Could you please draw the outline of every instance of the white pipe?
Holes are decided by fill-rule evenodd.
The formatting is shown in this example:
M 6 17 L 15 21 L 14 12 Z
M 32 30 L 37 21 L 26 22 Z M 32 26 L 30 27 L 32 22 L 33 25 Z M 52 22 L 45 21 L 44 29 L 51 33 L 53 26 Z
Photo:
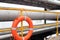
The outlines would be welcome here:
M 58 0 L 38 0 L 41 1 L 46 2 L 58 5 L 60 5 L 60 1 Z
M 33 20 L 40 20 L 44 19 L 51 20 L 55 20 L 56 18 L 56 14 L 47 13 L 43 12 L 25 12 L 27 11 L 23 12 L 23 16 L 27 16 L 31 18 Z M 0 21 L 11 21 L 20 16 L 20 11 L 12 10 L 0 10 Z M 19 5 L 15 4 L 3 3 L 0 2 L 0 7 L 4 7 L 7 8 L 5 7 L 16 8 L 22 8 L 32 10 L 44 10 L 44 8 L 36 7 L 31 6 Z M 60 18 L 60 14 L 59 15 L 59 20 Z M 60 10 L 58 11 L 60 12 Z M 54 12 L 56 12 L 55 10 Z
M 44 8 L 42 7 L 37 7 L 24 5 L 14 4 L 6 3 L 0 2 L 0 7 L 11 8 L 20 8 L 32 10 L 44 10 Z
M 48 0 L 48 2 L 55 4 L 60 5 L 60 1 L 58 0 Z
M 39 29 L 37 29 L 33 31 L 33 35 L 38 34 L 39 31 L 40 33 L 43 32 L 45 32 L 45 30 L 47 30 L 55 28 L 55 26 L 51 27 L 50 27 Z M 1 35 L 0 38 L 1 39 L 7 38 L 12 36 L 12 34 L 7 34 L 5 35 Z M 28 33 L 28 31 L 25 31 L 24 34 Z M 20 33 L 19 31 L 18 35 Z
M 53 20 L 56 19 L 56 14 L 49 13 L 39 12 L 23 12 L 23 16 L 27 16 L 31 18 L 33 20 L 40 20 L 45 19 L 49 20 L 49 19 Z M 0 21 L 11 21 L 20 16 L 20 12 L 19 11 L 9 10 L 0 10 Z M 59 17 L 60 19 L 60 15 L 59 13 Z
M 14 10 L 0 10 L 0 21 L 9 21 L 9 20 L 14 20 L 16 17 L 20 16 L 20 12 L 19 11 L 14 11 Z M 23 9 L 29 9 L 29 10 L 44 10 L 44 8 L 41 7 L 27 6 L 26 5 L 18 5 L 18 4 L 2 3 L 2 2 L 0 2 L 0 7 L 5 7 L 5 8 L 23 8 Z M 26 14 L 26 13 L 29 13 L 29 12 L 24 13 L 24 15 L 30 16 L 29 15 L 31 15 L 31 14 Z M 34 16 L 33 14 L 32 16 Z M 33 17 L 33 18 L 35 18 Z M 30 12 L 31 13 L 31 12 Z

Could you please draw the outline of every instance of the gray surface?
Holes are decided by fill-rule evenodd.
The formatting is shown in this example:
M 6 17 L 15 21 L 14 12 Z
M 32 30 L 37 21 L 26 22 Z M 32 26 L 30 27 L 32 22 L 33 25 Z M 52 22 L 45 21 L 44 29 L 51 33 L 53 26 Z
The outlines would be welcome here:
M 50 26 L 52 27 L 48 27 L 39 29 L 34 29 L 33 34 L 34 35 L 45 32 L 55 29 L 55 26 Z M 0 33 L 1 36 L 0 37 L 0 39 L 5 39 L 3 38 L 11 37 L 12 36 L 11 32 L 4 32 L 6 33 L 3 32 L 1 33 Z M 27 31 L 24 31 L 24 35 L 25 34 L 29 31 L 25 30 Z M 1 34 L 5 34 L 3 35 L 1 35 Z M 18 34 L 20 33 L 19 31 Z M 60 25 L 59 24 L 59 26 L 60 26 Z
M 56 19 L 56 15 L 54 14 L 42 12 L 24 12 L 23 15 L 26 16 L 27 16 L 34 20 L 39 20 L 42 19 L 40 20 L 45 19 L 49 20 L 50 18 L 50 20 L 54 19 L 52 20 Z M 20 12 L 19 11 L 9 10 L 0 10 L 0 21 L 11 21 L 20 16 Z M 24 5 L 20 5 L 14 4 L 4 3 L 0 2 L 0 7 L 9 8 L 22 8 L 30 10 L 44 10 L 44 8 L 38 7 L 28 6 Z M 60 19 L 60 14 L 59 17 Z M 55 10 L 54 12 L 56 12 Z M 44 0 L 42 0 L 42 1 L 43 1 Z M 60 12 L 60 11 L 59 10 L 59 12 Z
M 26 16 L 30 17 L 32 20 L 39 20 L 42 19 L 40 20 L 45 19 L 50 20 L 48 19 L 52 20 L 56 19 L 56 14 L 47 13 L 39 12 L 24 12 L 23 15 Z M 19 11 L 9 10 L 0 10 L 0 21 L 11 21 L 20 16 L 20 15 Z M 60 14 L 59 17 L 60 19 Z
M 60 0 L 38 0 L 41 1 L 51 3 L 55 4 L 60 5 Z

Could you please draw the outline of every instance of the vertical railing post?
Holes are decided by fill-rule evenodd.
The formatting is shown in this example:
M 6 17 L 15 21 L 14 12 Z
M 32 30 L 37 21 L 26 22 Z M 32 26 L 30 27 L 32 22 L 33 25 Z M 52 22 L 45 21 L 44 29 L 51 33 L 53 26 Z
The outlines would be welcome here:
M 46 19 L 44 19 L 44 24 L 46 24 Z M 44 10 L 47 11 L 46 7 Z
M 58 18 L 58 13 L 56 13 L 56 35 L 58 38 L 58 22 L 59 16 Z
M 21 35 L 23 38 L 23 20 L 21 23 L 21 29 L 20 27 L 21 31 Z M 20 16 L 24 15 L 23 14 L 23 9 L 21 9 L 20 12 Z

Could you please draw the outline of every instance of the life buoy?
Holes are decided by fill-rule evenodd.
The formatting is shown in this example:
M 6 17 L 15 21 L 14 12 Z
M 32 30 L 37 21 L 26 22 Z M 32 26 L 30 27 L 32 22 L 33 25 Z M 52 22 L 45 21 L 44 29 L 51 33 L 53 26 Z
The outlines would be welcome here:
M 21 16 L 17 18 L 13 21 L 12 28 L 12 33 L 13 37 L 17 40 L 28 40 L 31 36 L 33 32 L 33 24 L 30 18 L 26 16 Z M 26 36 L 22 37 L 18 35 L 16 30 L 18 23 L 24 20 L 24 18 L 29 25 L 29 30 Z

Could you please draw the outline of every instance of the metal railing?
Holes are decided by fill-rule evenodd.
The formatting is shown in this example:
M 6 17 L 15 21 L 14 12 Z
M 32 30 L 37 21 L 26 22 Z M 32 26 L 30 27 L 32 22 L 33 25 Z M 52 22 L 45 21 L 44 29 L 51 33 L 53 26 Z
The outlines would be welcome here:
M 44 12 L 48 13 L 52 14 L 50 13 L 56 14 L 56 20 L 57 18 L 56 23 L 56 34 L 58 37 L 58 26 L 59 22 L 58 24 L 59 17 L 58 16 L 60 13 L 60 12 L 51 12 L 47 11 L 35 10 L 30 10 L 22 8 L 2 8 L 1 6 L 0 10 L 19 10 L 20 12 L 21 17 L 23 15 L 23 11 L 34 12 L 42 12 L 46 13 Z M 23 33 L 24 27 L 23 26 L 23 22 L 21 22 L 21 28 L 20 26 L 21 34 L 22 38 L 23 37 Z M 1 32 L 4 31 L 2 32 L 6 31 L 10 31 L 11 29 L 10 28 L 5 30 L 1 30 L 0 31 Z M 37 28 L 37 27 L 38 26 L 34 27 Z M 51 25 L 50 23 L 49 25 Z M 40 27 L 39 26 L 39 28 L 40 28 Z M 21 31 L 21 29 L 22 29 L 22 30 Z

